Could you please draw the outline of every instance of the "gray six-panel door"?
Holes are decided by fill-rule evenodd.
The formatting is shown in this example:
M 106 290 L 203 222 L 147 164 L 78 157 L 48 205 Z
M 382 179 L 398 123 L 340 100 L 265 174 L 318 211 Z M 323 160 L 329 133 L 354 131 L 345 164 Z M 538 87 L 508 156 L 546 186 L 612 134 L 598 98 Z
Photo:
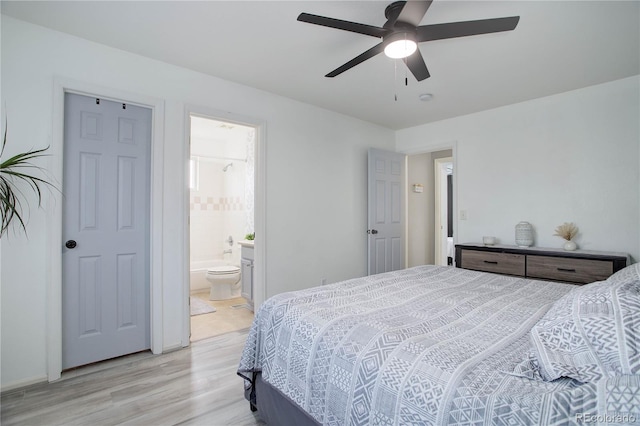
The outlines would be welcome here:
M 405 268 L 405 248 L 404 227 L 405 219 L 404 194 L 405 154 L 374 149 L 369 149 L 368 156 L 368 269 L 369 275 Z
M 63 292 L 62 296 L 63 342 L 62 362 L 65 369 L 136 352 L 150 348 L 150 313 L 149 233 L 151 109 L 69 93 L 65 97 L 65 115 L 63 205 Z

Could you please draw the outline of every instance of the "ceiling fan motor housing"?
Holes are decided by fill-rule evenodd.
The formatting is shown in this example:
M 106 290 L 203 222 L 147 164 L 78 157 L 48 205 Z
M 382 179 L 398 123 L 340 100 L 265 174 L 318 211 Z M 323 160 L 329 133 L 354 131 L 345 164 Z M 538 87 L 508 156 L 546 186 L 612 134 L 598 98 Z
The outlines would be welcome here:
M 407 1 L 397 1 L 388 5 L 385 9 L 385 18 L 390 21 L 391 17 L 397 17 L 400 13 L 404 6 L 406 2 Z
M 383 42 L 386 44 L 391 43 L 395 41 L 406 40 L 410 40 L 416 43 L 416 31 L 406 30 L 400 30 L 391 33 L 383 37 Z

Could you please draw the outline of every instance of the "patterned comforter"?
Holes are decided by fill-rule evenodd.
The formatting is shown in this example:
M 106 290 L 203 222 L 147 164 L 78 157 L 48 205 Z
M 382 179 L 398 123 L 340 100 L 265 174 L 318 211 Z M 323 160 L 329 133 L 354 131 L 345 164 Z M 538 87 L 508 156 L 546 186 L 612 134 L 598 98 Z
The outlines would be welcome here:
M 528 356 L 530 347 L 529 330 L 557 299 L 572 289 L 572 285 L 523 279 L 476 272 L 452 267 L 422 266 L 274 296 L 265 302 L 257 313 L 242 355 L 238 372 L 251 385 L 252 372 L 261 372 L 264 380 L 276 388 L 320 423 L 330 425 L 390 425 L 501 424 L 524 425 L 581 424 L 610 419 L 622 397 L 628 399 L 629 387 L 638 389 L 638 376 L 608 378 L 596 383 L 585 383 L 563 378 L 548 382 L 533 377 L 517 368 Z M 630 418 L 635 425 L 640 419 Z

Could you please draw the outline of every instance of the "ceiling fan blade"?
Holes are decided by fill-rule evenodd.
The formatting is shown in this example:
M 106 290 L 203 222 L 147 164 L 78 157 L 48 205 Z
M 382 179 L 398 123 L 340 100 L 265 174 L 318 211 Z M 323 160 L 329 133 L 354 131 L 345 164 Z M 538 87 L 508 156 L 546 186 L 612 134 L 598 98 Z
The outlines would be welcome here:
M 384 47 L 383 43 L 380 43 L 368 50 L 341 66 L 326 75 L 325 77 L 334 77 L 365 61 L 384 51 Z
M 431 6 L 432 0 L 427 1 L 407 1 L 397 17 L 396 21 L 410 24 L 415 27 L 419 25 L 426 13 L 430 6 Z
M 418 42 L 430 41 L 483 34 L 514 30 L 520 20 L 519 16 L 479 20 L 458 22 L 438 24 L 421 26 L 417 28 L 416 37 Z
M 343 30 L 362 34 L 380 38 L 388 34 L 389 30 L 379 27 L 331 18 L 305 13 L 301 13 L 297 19 L 299 21 Z
M 415 53 L 404 59 L 405 63 L 414 76 L 418 80 L 416 81 L 421 81 L 430 77 L 430 74 L 427 68 L 423 58 L 419 49 L 417 49 Z

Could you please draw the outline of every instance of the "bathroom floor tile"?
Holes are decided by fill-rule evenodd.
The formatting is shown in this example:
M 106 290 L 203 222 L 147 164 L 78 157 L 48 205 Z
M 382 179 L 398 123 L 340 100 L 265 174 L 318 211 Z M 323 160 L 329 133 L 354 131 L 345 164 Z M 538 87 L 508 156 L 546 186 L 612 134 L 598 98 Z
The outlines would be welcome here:
M 254 318 L 253 312 L 243 307 L 232 307 L 246 304 L 246 300 L 241 297 L 223 301 L 209 301 L 209 292 L 203 292 L 190 295 L 204 301 L 217 309 L 216 312 L 194 316 L 191 316 L 191 336 L 190 340 L 192 342 L 238 330 L 249 328 Z

